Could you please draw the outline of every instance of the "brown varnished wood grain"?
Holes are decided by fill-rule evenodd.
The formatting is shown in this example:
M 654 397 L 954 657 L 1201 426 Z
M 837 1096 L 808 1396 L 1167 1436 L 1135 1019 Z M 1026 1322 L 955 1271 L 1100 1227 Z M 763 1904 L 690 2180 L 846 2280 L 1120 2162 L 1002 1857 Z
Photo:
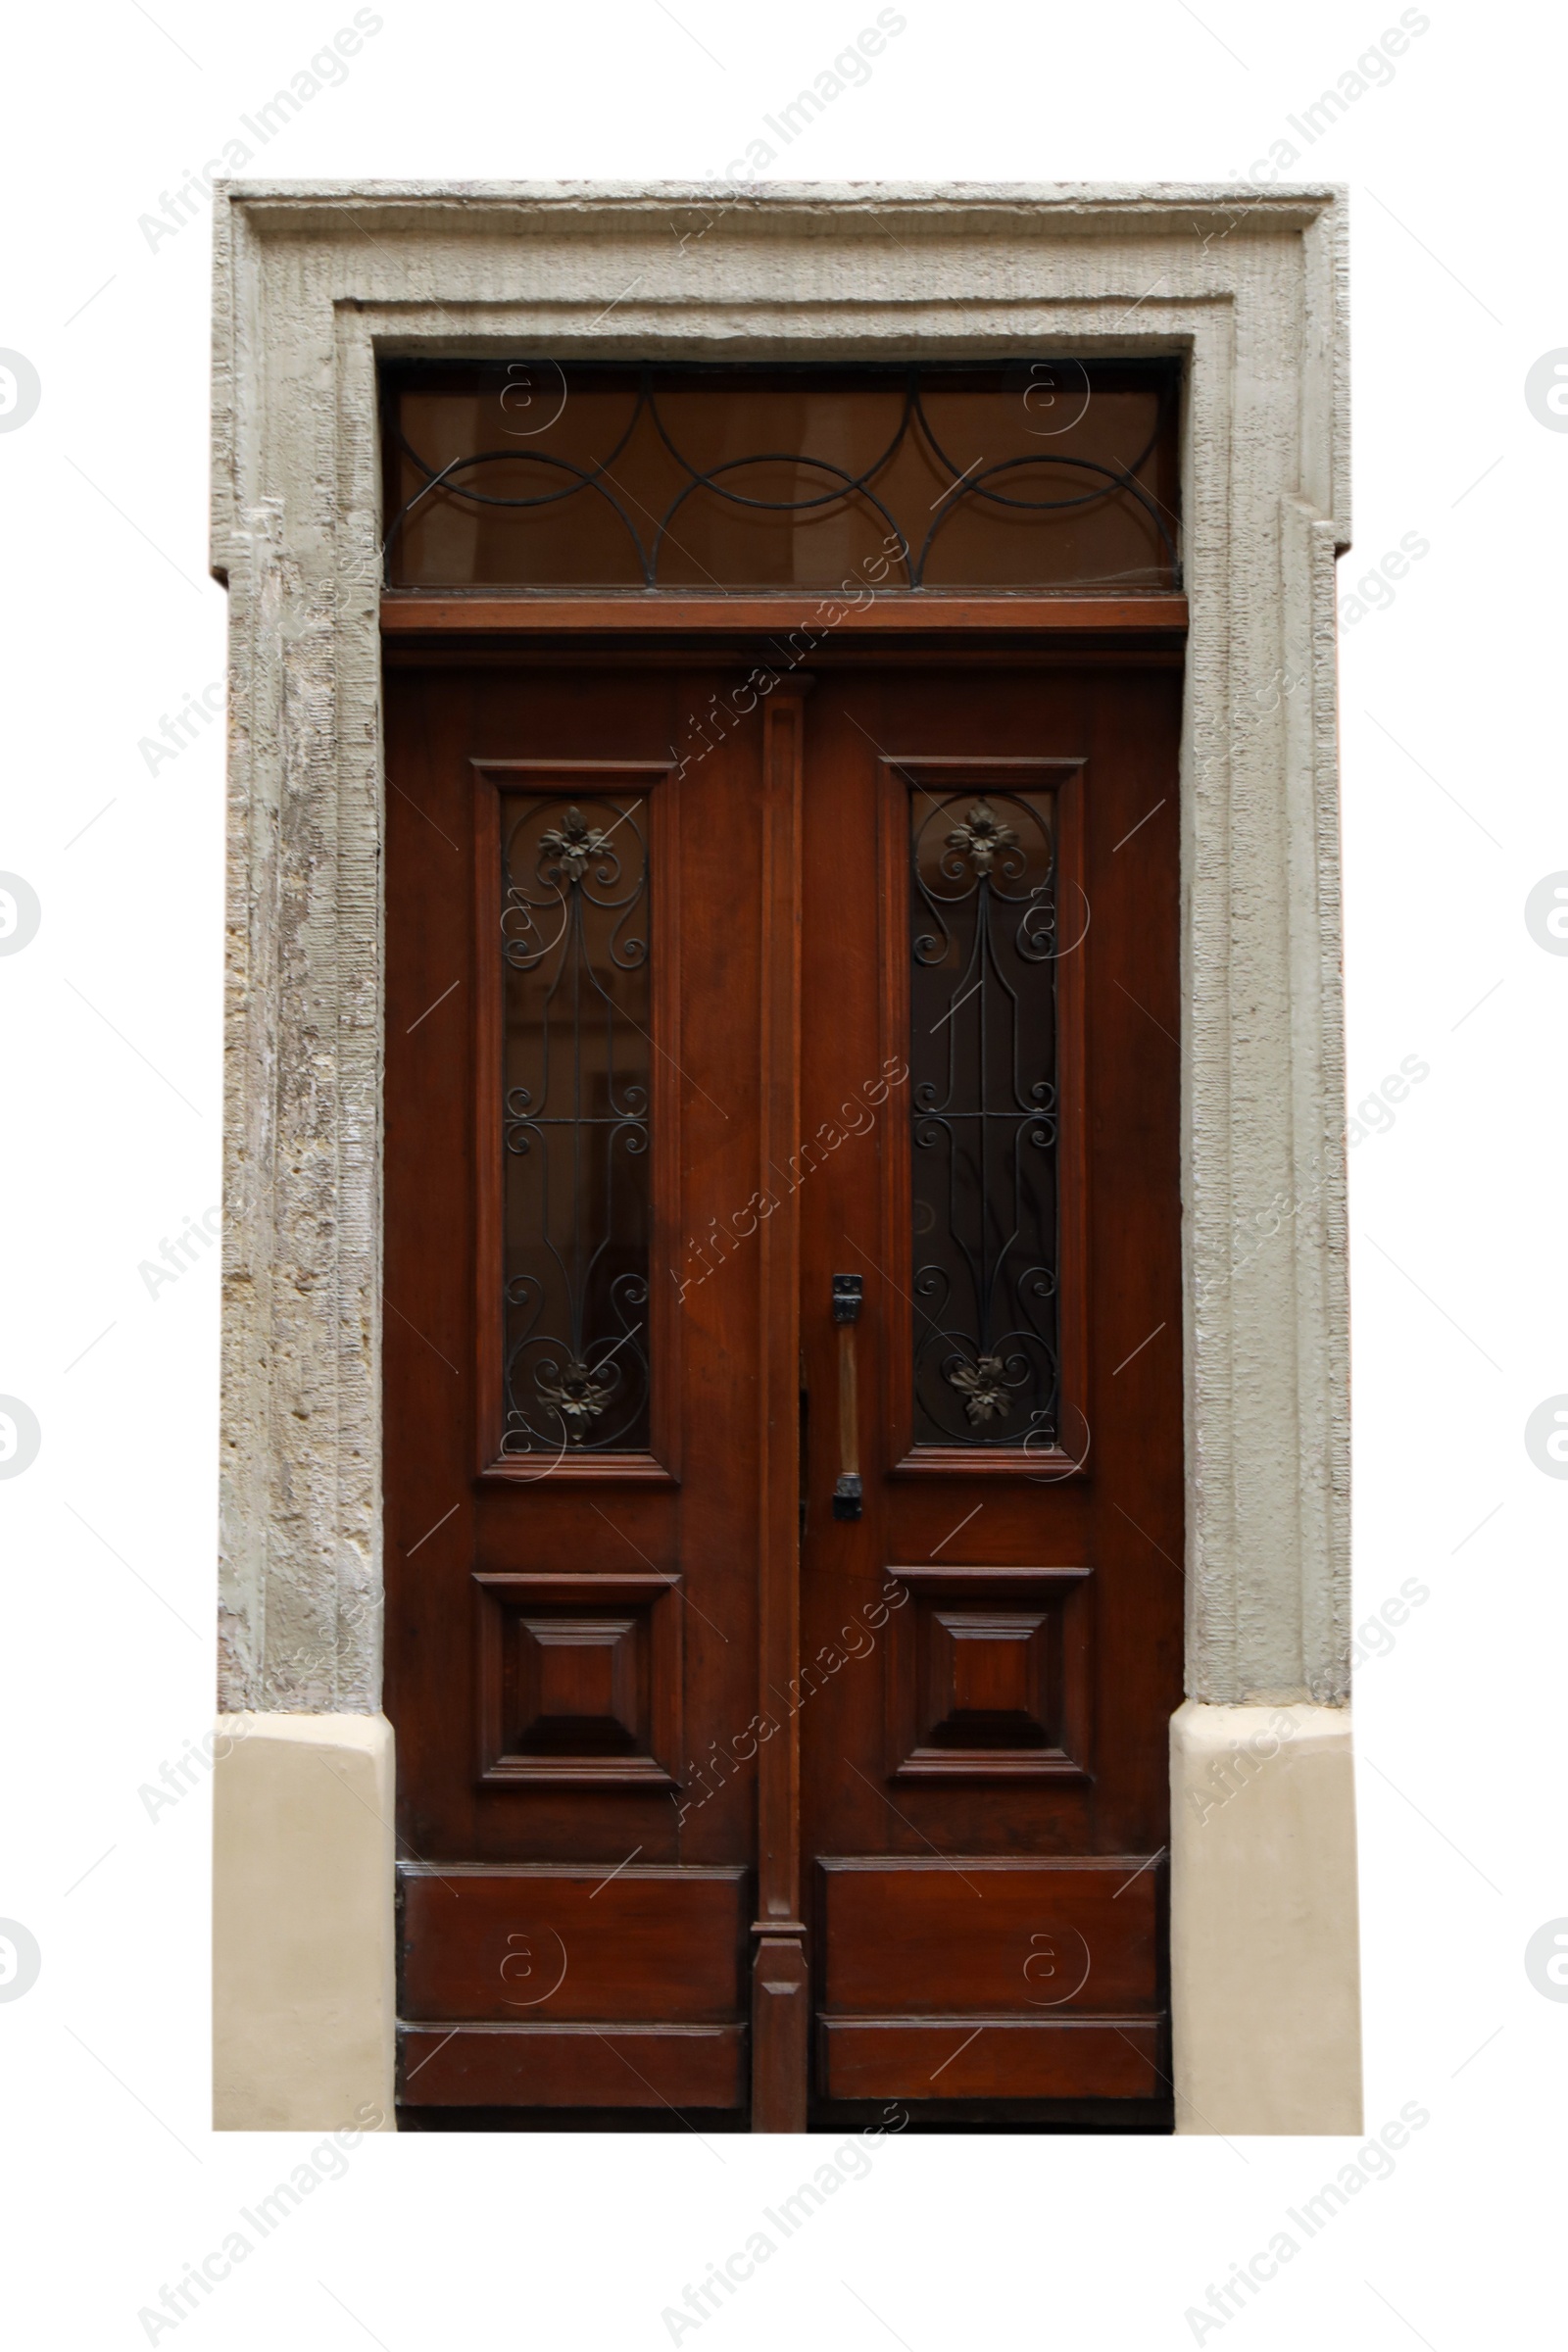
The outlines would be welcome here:
M 416 2108 L 658 2108 L 666 2111 L 670 2129 L 682 2129 L 683 2111 L 738 2107 L 746 2097 L 746 2029 L 738 2026 L 459 2025 L 409 2028 L 399 2037 L 399 2103 Z
M 560 668 L 453 661 L 454 626 L 438 665 L 388 672 L 385 1382 L 387 1706 L 398 1732 L 400 1854 L 419 1910 L 419 1961 L 405 1974 L 407 2096 L 436 2106 L 751 2105 L 758 2129 L 804 2129 L 811 2100 L 894 2096 L 982 2102 L 1156 2098 L 1164 2083 L 1163 1877 L 1152 1864 L 1114 1901 L 1103 1888 L 1168 1844 L 1166 1724 L 1181 1695 L 1182 1523 L 1178 1132 L 1177 671 L 1144 661 L 1119 668 L 988 658 L 983 669 L 849 660 L 841 637 L 809 694 L 778 695 L 694 760 L 690 713 L 728 694 L 750 662 L 574 658 Z M 894 1087 L 760 1219 L 740 1214 L 804 1141 L 848 1120 L 906 1033 L 899 762 L 1062 760 L 1062 874 L 1092 913 L 1085 943 L 1058 970 L 1063 1377 L 1070 1444 L 1049 1464 L 910 1446 L 907 1086 Z M 500 1058 L 496 959 L 487 939 L 496 779 L 587 761 L 647 773 L 655 857 L 655 1406 L 649 1453 L 544 1478 L 497 1461 L 499 1346 L 488 1308 L 500 1260 L 499 1104 L 482 1097 Z M 598 1604 L 619 1649 L 615 1699 L 649 1746 L 584 1768 L 487 1762 L 506 1610 L 563 1625 L 562 1689 L 597 1689 L 591 1639 Z M 1003 1943 L 1030 1933 L 1040 1864 L 1086 1865 L 1092 1893 L 1054 1881 L 1049 1907 L 1091 1934 L 1099 1970 L 1067 2018 L 1033 2018 L 987 1991 L 988 1946 L 940 1923 L 916 1878 L 971 1859 Z M 525 1933 L 530 1872 L 562 1876 L 592 2007 L 518 2028 L 472 1986 L 471 1875 L 492 1871 L 485 1935 Z M 920 1642 L 973 1640 L 964 1690 L 1062 1716 L 1034 1751 L 918 1743 L 952 1664 L 917 1654 Z M 833 1521 L 839 1385 L 831 1279 L 859 1272 L 866 1299 L 856 1332 L 863 1518 Z M 1045 1646 L 1015 1690 L 1007 1641 L 1034 1608 Z M 648 2088 L 637 2090 L 614 2027 L 639 2028 Z M 966 2056 L 944 2066 L 958 2017 L 990 2021 Z M 628 1878 L 648 1915 L 616 1912 Z M 623 1931 L 613 1968 L 602 1920 Z
M 1020 2100 L 1063 2098 L 1132 2099 L 1157 2097 L 1169 2080 L 1159 2022 L 1133 2016 L 1028 2021 L 1008 2017 L 987 2020 L 948 2019 L 822 2020 L 817 2033 L 823 2098 L 839 2101 L 935 2098 L 984 2102 L 986 2111 L 1003 2114 Z
M 911 1325 L 907 1102 L 890 1102 L 870 1135 L 847 1139 L 802 1188 L 803 1341 L 810 1396 L 832 1396 L 836 1343 L 827 1299 L 836 1269 L 863 1273 L 861 1450 L 866 1509 L 858 1524 L 832 1519 L 833 1447 L 812 1411 L 801 1652 L 819 1669 L 801 1709 L 803 1849 L 808 1863 L 843 1857 L 918 1861 L 952 1887 L 936 1857 L 1151 1856 L 1168 1843 L 1167 1722 L 1181 1695 L 1183 1524 L 1180 1303 L 1177 759 L 1180 684 L 1163 673 L 991 672 L 970 686 L 867 668 L 822 674 L 811 703 L 805 837 L 805 1128 L 834 1117 L 906 1025 L 906 816 L 891 780 L 913 760 L 940 779 L 946 762 L 1067 760 L 1066 873 L 1088 904 L 1088 933 L 1057 974 L 1063 1092 L 1061 1253 L 1066 1458 L 1039 1468 L 1015 1456 L 969 1466 L 951 1448 L 912 1454 L 908 1444 Z M 1019 1772 L 1017 1757 L 894 1780 L 901 1675 L 924 1690 L 912 1594 L 880 1631 L 871 1622 L 896 1564 L 926 1570 L 1077 1567 L 1071 1624 L 1085 1636 L 1082 1701 L 1065 1741 L 1081 1771 Z M 961 1947 L 938 1935 L 925 1940 L 916 1972 L 891 1956 L 897 1934 L 867 1915 L 843 1927 L 865 1971 L 899 1983 L 897 2009 L 931 2017 L 970 2005 Z M 1150 1956 L 1141 1882 L 1104 1911 L 1105 1983 L 1118 1984 L 1133 1946 Z M 986 2089 L 928 2084 L 913 2043 L 899 2096 L 1005 2096 L 1004 2066 Z M 819 1871 L 807 1879 L 818 2008 L 829 2016 Z M 1165 2000 L 1161 1975 L 1140 1979 L 1155 2020 Z M 1132 2097 L 1118 2058 L 1100 2087 Z
M 758 1133 L 758 1200 L 780 1192 L 778 1173 L 799 1142 L 802 1087 L 801 983 L 803 954 L 801 877 L 806 710 L 811 680 L 797 677 L 776 688 L 763 708 L 762 734 L 764 854 L 760 934 L 760 1045 Z M 759 1716 L 771 1716 L 774 1690 L 787 1687 L 799 1649 L 799 1409 L 800 1311 L 799 1195 L 787 1191 L 757 1231 L 762 1354 L 758 1432 L 759 1519 Z M 791 1719 L 758 1748 L 758 1941 L 752 1980 L 753 2127 L 759 2131 L 805 2131 L 809 2034 L 809 1984 L 800 1913 L 800 1749 L 797 1724 Z
M 832 628 L 887 635 L 945 628 L 1070 634 L 1109 630 L 1184 632 L 1188 621 L 1188 599 L 1180 593 L 969 595 L 938 591 L 879 592 L 846 611 L 830 595 L 736 593 L 718 595 L 665 591 L 647 597 L 632 593 L 457 595 L 401 591 L 383 598 L 380 622 L 387 636 L 486 631 L 522 634 L 607 630 L 636 632 L 706 628 L 710 630 L 822 628 L 825 609 L 843 612 Z

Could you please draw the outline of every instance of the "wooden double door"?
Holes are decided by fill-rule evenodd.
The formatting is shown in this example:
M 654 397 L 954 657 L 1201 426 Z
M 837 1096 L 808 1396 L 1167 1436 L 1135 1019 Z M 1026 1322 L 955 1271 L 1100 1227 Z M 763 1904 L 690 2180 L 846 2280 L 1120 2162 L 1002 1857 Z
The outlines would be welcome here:
M 1169 2087 L 1164 1913 L 1168 1717 L 1180 1694 L 1182 1515 L 1177 786 L 1180 671 L 1170 664 L 928 655 L 780 662 L 685 652 L 401 662 L 388 674 L 385 1378 L 387 1702 L 399 1741 L 400 2096 L 410 2125 L 808 2129 L 900 2104 L 933 2128 L 1162 2123 Z

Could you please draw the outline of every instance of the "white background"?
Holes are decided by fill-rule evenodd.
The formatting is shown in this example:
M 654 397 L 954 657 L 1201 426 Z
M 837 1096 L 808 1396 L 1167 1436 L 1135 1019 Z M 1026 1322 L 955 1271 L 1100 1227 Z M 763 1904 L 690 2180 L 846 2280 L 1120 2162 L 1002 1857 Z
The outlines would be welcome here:
M 1554 2129 L 1568 2013 L 1526 1981 L 1526 1940 L 1568 1908 L 1562 1768 L 1567 1490 L 1526 1457 L 1526 1416 L 1568 1386 L 1568 1274 L 1560 1242 L 1568 965 L 1526 932 L 1526 893 L 1568 861 L 1560 703 L 1567 440 L 1526 408 L 1526 370 L 1568 339 L 1562 194 L 1563 18 L 1432 0 L 1429 28 L 1310 150 L 1285 127 L 1399 18 L 1391 0 L 1330 0 L 1294 12 L 1247 0 L 1064 8 L 905 0 L 907 27 L 774 168 L 800 178 L 1227 181 L 1288 135 L 1303 158 L 1286 176 L 1350 183 L 1355 534 L 1341 596 L 1412 531 L 1431 549 L 1342 645 L 1350 1103 L 1414 1054 L 1431 1073 L 1352 1153 L 1357 1624 L 1413 1576 L 1430 1593 L 1357 1682 L 1368 2128 L 1418 2100 L 1432 2122 L 1218 2336 L 1262 2348 L 1533 2342 L 1563 2176 Z M 0 1488 L 0 1733 L 6 1799 L 0 1916 L 25 1923 L 43 1949 L 37 1984 L 0 2009 L 10 2327 L 18 2343 L 143 2344 L 138 2311 L 220 2239 L 310 2143 L 208 2132 L 208 1785 L 150 1821 L 136 1791 L 211 1723 L 217 1438 L 217 1253 L 150 1297 L 138 1267 L 220 1197 L 221 752 L 219 727 L 150 775 L 137 745 L 224 668 L 224 595 L 206 576 L 210 254 L 208 211 L 152 249 L 137 222 L 350 22 L 349 0 L 274 0 L 264 10 L 102 0 L 12 22 L 0 339 L 39 370 L 37 414 L 0 440 L 6 656 L 0 858 L 42 901 L 37 938 L 0 962 L 5 1200 L 0 1385 L 39 1417 L 38 1459 Z M 662 2138 L 387 2137 L 368 2142 L 161 2344 L 663 2346 L 662 2313 L 803 2177 L 804 2146 Z M 1079 2347 L 1192 2343 L 1185 2316 L 1352 2151 L 1324 2141 L 935 2139 L 895 2142 L 685 2344 L 940 2348 L 994 2337 Z M 711 178 L 875 17 L 873 0 L 557 7 L 384 0 L 382 28 L 253 167 L 275 176 Z

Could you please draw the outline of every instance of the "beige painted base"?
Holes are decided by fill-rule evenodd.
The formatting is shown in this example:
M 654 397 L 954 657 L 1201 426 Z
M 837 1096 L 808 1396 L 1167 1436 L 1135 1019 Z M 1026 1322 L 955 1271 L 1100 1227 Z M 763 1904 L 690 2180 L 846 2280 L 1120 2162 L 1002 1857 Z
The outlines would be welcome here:
M 1362 2121 L 1355 1832 L 1349 1709 L 1301 1704 L 1224 1706 L 1188 1701 L 1172 1718 L 1172 1983 L 1177 2132 L 1237 2134 L 1359 2133 Z
M 220 2130 L 393 2129 L 394 2024 L 393 1733 L 383 1716 L 288 1714 L 219 1717 L 231 1741 L 215 1766 L 214 1944 L 215 2128 Z

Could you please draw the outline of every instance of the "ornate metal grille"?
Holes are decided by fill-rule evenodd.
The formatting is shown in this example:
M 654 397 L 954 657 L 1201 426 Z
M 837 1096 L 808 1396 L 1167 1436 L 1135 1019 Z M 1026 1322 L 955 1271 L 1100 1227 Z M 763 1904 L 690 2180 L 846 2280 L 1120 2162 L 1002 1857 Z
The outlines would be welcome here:
M 1056 1270 L 1055 867 L 1052 794 L 986 788 L 937 796 L 916 787 L 911 798 L 911 1092 L 915 1444 L 993 1449 L 1053 1443 L 1057 1415 Z
M 727 588 L 766 587 L 1178 586 L 1175 369 L 1054 358 L 989 368 L 939 363 L 892 368 L 624 366 L 540 360 L 486 366 L 399 367 L 388 371 L 383 432 L 387 457 L 385 584 Z
M 649 1147 L 650 1129 L 649 863 L 645 800 L 502 795 L 501 926 L 505 979 L 505 1453 L 643 1449 L 648 1444 Z

